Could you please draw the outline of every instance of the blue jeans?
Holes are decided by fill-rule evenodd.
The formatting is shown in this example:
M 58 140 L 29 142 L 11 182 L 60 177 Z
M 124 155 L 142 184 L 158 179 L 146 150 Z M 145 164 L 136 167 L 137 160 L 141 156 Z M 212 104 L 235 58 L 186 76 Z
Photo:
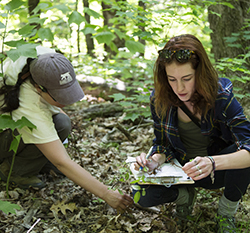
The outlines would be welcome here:
M 138 202 L 141 206 L 146 207 L 155 206 L 160 204 L 169 203 L 175 201 L 179 193 L 178 189 L 181 187 L 201 187 L 207 189 L 217 189 L 225 187 L 224 194 L 226 198 L 232 201 L 236 201 L 240 200 L 245 193 L 250 182 L 250 167 L 245 169 L 237 169 L 227 170 L 215 171 L 215 180 L 213 185 L 210 176 L 200 180 L 191 185 L 173 185 L 169 188 L 162 185 L 139 185 L 146 190 L 146 195 L 144 196 L 141 195 L 139 202 Z M 222 150 L 218 155 L 221 154 L 233 153 L 233 152 L 237 151 L 237 146 L 234 144 Z M 137 190 L 133 190 L 133 194 L 134 196 Z
M 13 168 L 13 172 L 21 176 L 28 176 L 37 175 L 48 161 L 48 160 L 37 147 L 33 144 L 25 144 L 21 139 L 15 159 Z M 71 127 L 71 122 L 68 116 L 62 113 L 60 113 L 53 116 L 53 121 L 58 135 L 62 142 L 67 138 L 70 133 Z M 9 151 L 9 147 L 12 140 L 12 136 L 11 131 L 6 131 L 0 134 L 0 161 L 7 159 L 10 164 L 12 160 L 13 155 L 13 151 Z M 18 134 L 17 130 L 14 134 Z

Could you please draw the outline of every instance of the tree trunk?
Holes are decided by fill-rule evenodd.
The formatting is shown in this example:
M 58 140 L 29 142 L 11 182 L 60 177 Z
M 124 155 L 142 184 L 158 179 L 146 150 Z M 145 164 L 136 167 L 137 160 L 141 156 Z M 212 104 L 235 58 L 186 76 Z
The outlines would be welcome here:
M 145 2 L 140 0 L 139 3 L 138 3 L 141 8 L 145 11 L 146 9 L 146 3 Z M 145 32 L 145 23 L 141 22 L 142 24 L 143 25 L 139 25 L 139 30 L 140 28 L 141 32 Z M 139 38 L 139 42 L 143 44 L 144 46 L 146 44 L 144 39 Z M 140 55 L 144 57 L 144 53 L 140 53 Z M 141 14 L 140 12 L 139 14 Z
M 28 0 L 28 7 L 29 15 L 32 15 L 32 12 L 38 4 L 39 4 L 40 0 Z
M 229 6 L 220 5 L 222 4 L 214 5 L 209 7 L 209 11 L 215 12 L 221 16 L 215 14 L 209 13 L 208 17 L 211 29 L 212 29 L 211 37 L 212 41 L 212 51 L 214 55 L 216 61 L 222 58 L 235 58 L 241 54 L 245 54 L 249 52 L 250 44 L 250 40 L 244 37 L 244 32 L 250 31 L 250 27 L 242 29 L 246 22 L 247 18 L 249 26 L 250 12 L 249 14 L 250 3 L 249 1 L 239 0 L 240 1 L 231 0 L 230 2 L 234 7 L 232 10 Z M 245 83 L 238 81 L 233 77 L 238 77 L 239 78 L 246 75 L 241 71 L 234 71 L 230 69 L 224 68 L 222 75 L 228 77 L 232 80 L 234 86 L 239 90 L 234 92 L 243 95 L 250 92 L 250 83 L 249 81 Z M 225 37 L 229 37 L 234 36 L 236 32 L 239 36 L 239 40 L 235 43 L 242 45 L 239 47 L 232 47 L 227 44 Z M 249 101 L 247 97 L 242 98 L 238 98 L 245 110 L 245 114 L 250 117 L 249 106 Z M 250 68 L 249 64 L 244 63 L 243 66 Z M 220 71 L 219 74 L 221 76 Z
M 93 54 L 94 46 L 94 41 L 92 37 L 92 34 L 88 34 L 86 35 L 85 35 L 87 50 L 87 54 L 88 54 L 92 57 L 94 57 L 94 52 Z M 89 1 L 87 0 L 83 0 L 83 6 L 87 8 L 89 8 Z M 90 24 L 90 15 L 86 13 L 85 14 L 85 18 L 88 24 Z
M 113 23 L 110 22 L 114 17 L 115 19 L 116 11 L 117 10 L 111 9 L 113 7 L 110 5 L 105 4 L 103 0 L 102 3 L 102 9 L 104 20 L 104 27 L 106 26 L 109 28 L 113 27 Z M 125 40 L 118 37 L 118 35 L 116 35 L 116 37 L 113 41 L 117 48 L 121 48 L 125 47 Z M 105 44 L 104 46 L 105 50 L 107 53 L 108 54 L 107 57 L 109 57 L 109 58 L 116 55 L 116 51 L 113 51 L 109 46 Z M 125 27 L 125 25 L 120 23 L 116 23 L 118 24 L 115 24 L 115 27 L 121 31 L 125 31 L 120 28 L 123 26 Z M 115 0 L 116 2 L 121 1 L 119 0 Z M 120 0 L 122 1 L 126 1 L 127 0 Z
M 79 54 L 81 52 L 80 45 L 80 27 L 81 26 L 77 25 L 77 50 Z M 75 3 L 75 11 L 78 11 L 78 0 L 76 0 Z
M 246 1 L 242 0 L 237 1 L 231 0 L 230 3 L 235 7 L 232 9 L 227 6 L 221 4 L 209 6 L 209 12 L 215 12 L 218 14 L 209 13 L 208 18 L 210 24 L 210 28 L 212 29 L 211 37 L 212 41 L 212 47 L 213 45 L 212 51 L 214 54 L 216 60 L 224 57 L 228 57 L 233 58 L 240 54 L 244 54 L 245 53 L 244 49 L 248 46 L 250 46 L 250 40 L 246 41 L 241 41 L 242 47 L 244 48 L 229 47 L 226 42 L 224 37 L 230 37 L 234 33 L 239 33 L 244 24 L 244 20 L 250 18 L 250 13 L 246 11 L 250 8 L 250 3 Z M 221 15 L 220 18 L 217 14 Z

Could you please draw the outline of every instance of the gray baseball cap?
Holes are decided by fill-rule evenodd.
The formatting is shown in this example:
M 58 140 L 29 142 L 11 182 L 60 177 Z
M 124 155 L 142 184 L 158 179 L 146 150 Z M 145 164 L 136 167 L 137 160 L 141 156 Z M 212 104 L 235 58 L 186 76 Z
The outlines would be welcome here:
M 30 72 L 34 81 L 39 85 L 45 87 L 51 96 L 59 103 L 63 105 L 69 105 L 74 103 L 80 100 L 84 97 L 84 93 L 77 80 L 75 72 L 73 67 L 69 60 L 66 57 L 59 53 L 48 53 L 37 56 L 39 57 L 30 63 Z

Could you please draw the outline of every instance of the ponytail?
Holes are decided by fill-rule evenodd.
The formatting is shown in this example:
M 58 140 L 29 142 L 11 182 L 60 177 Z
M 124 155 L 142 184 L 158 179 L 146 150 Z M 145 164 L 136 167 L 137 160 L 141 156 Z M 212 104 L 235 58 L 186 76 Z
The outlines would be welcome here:
M 20 87 L 23 82 L 29 77 L 31 76 L 30 71 L 29 73 L 30 65 L 30 64 L 33 59 L 28 57 L 26 65 L 23 67 L 22 71 L 18 74 L 18 78 L 16 84 L 14 85 L 7 85 L 6 82 L 7 79 L 6 75 L 3 79 L 4 84 L 0 89 L 0 96 L 4 95 L 3 102 L 3 103 L 0 107 L 0 114 L 10 112 L 18 108 L 19 106 L 19 99 Z

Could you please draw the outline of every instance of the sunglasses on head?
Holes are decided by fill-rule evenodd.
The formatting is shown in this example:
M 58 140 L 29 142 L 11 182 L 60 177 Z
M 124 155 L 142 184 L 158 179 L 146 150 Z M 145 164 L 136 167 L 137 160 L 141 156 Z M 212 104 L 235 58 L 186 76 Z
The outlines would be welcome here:
M 163 59 L 169 60 L 173 59 L 174 56 L 176 60 L 181 63 L 185 62 L 191 58 L 192 54 L 195 54 L 195 52 L 191 50 L 187 49 L 183 49 L 176 51 L 172 51 L 168 49 L 163 49 L 158 51 L 159 57 Z
M 38 84 L 39 88 L 43 91 L 41 92 L 48 93 L 49 96 L 56 102 L 57 102 L 55 98 L 50 94 L 46 88 L 40 85 L 39 86 Z

